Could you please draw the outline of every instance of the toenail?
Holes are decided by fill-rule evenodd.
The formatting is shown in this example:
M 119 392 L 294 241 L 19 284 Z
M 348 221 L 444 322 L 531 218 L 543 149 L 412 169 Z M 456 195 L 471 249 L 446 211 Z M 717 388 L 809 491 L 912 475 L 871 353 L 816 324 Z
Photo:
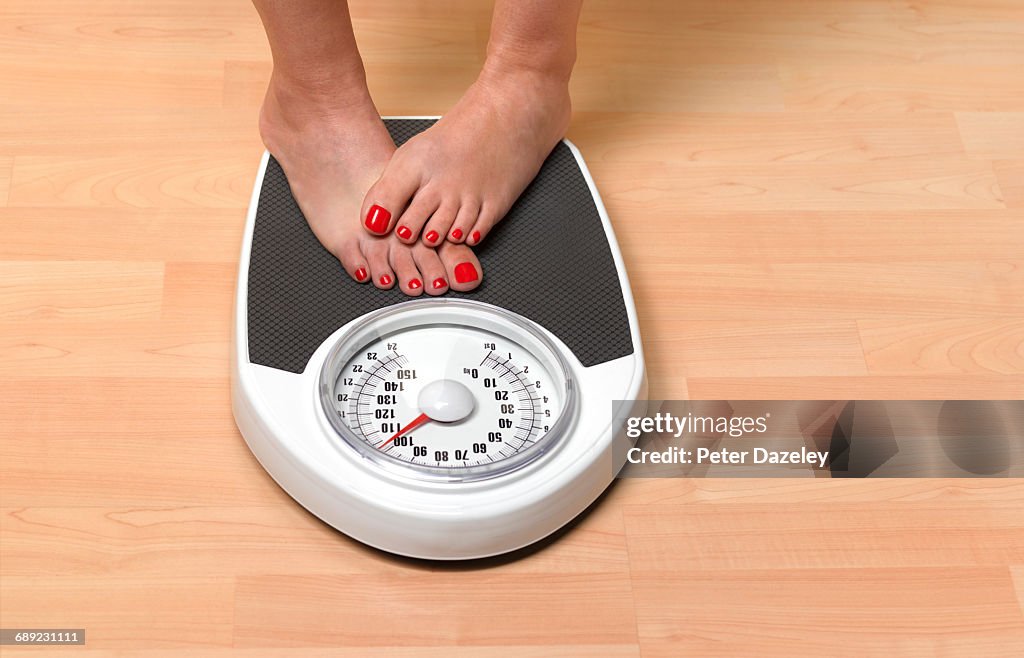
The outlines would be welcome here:
M 452 239 L 457 240 L 461 239 L 463 235 L 463 233 L 461 229 L 457 228 L 450 233 Z
M 408 288 L 414 290 L 418 289 L 422 287 L 422 283 L 419 279 L 413 278 L 408 283 Z
M 384 208 L 378 205 L 372 205 L 365 218 L 365 224 L 368 229 L 374 233 L 382 235 L 386 233 L 388 229 L 391 217 L 391 213 Z
M 438 232 L 432 230 L 432 231 L 428 232 L 425 236 L 426 241 L 432 243 L 436 242 L 438 240 L 439 236 Z
M 471 240 L 472 240 L 474 244 L 480 241 L 481 237 L 481 235 L 479 231 L 474 231 L 471 235 Z
M 408 239 L 412 237 L 412 233 L 410 229 L 404 226 L 400 226 L 396 231 L 399 237 L 403 239 Z
M 367 272 L 364 268 L 360 267 L 353 273 L 356 279 L 361 282 L 366 280 L 367 276 Z
M 385 274 L 380 277 L 379 281 L 382 286 L 388 286 L 392 284 L 392 279 L 389 275 Z
M 432 285 L 434 289 L 441 289 L 447 286 L 447 283 L 445 279 L 439 277 L 433 281 Z
M 454 269 L 455 278 L 457 283 L 467 283 L 478 279 L 478 274 L 474 265 L 469 262 L 458 263 Z

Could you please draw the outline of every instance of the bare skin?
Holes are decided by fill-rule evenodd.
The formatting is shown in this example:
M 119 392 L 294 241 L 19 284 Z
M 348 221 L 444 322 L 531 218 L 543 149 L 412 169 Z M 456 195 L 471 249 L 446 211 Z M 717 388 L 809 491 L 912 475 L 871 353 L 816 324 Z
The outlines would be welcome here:
M 392 232 L 405 244 L 479 244 L 505 215 L 568 128 L 571 112 L 568 84 L 576 56 L 575 35 L 582 0 L 497 0 L 486 62 L 480 76 L 454 108 L 431 128 L 407 142 L 394 154 L 379 180 L 369 189 L 360 211 L 368 233 L 380 235 Z
M 295 197 L 317 239 L 338 259 L 352 279 L 386 289 L 397 286 L 409 296 L 442 294 L 450 289 L 469 291 L 482 282 L 483 270 L 472 251 L 463 245 L 447 245 L 437 250 L 422 244 L 407 245 L 393 236 L 378 237 L 360 229 L 360 206 L 367 191 L 381 175 L 396 150 L 369 95 L 346 4 L 337 0 L 304 0 L 297 2 L 254 0 L 270 40 L 275 67 L 260 115 L 260 133 L 267 148 L 282 165 Z

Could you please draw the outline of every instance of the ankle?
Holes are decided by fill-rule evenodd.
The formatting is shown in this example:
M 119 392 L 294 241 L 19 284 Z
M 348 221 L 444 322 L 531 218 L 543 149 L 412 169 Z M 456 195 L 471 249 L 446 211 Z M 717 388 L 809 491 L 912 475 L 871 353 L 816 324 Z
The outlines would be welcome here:
M 567 86 L 576 60 L 575 44 L 568 48 L 561 44 L 545 47 L 544 43 L 536 44 L 524 44 L 508 43 L 496 44 L 492 42 L 488 44 L 487 54 L 481 77 L 511 76 L 518 77 L 529 77 L 546 84 Z
M 318 128 L 326 121 L 333 121 L 343 117 L 350 120 L 366 117 L 378 118 L 363 76 L 359 76 L 354 79 L 297 79 L 274 70 L 269 83 L 260 117 L 262 130 L 285 129 L 300 131 L 308 127 Z
M 268 88 L 268 95 L 273 94 L 275 100 L 282 103 L 296 103 L 301 108 L 312 110 L 318 109 L 335 110 L 365 105 L 371 99 L 367 85 L 365 75 L 361 70 L 343 74 L 324 73 L 320 75 L 297 77 L 286 72 L 274 69 Z
M 571 112 L 571 99 L 569 91 L 569 77 L 560 72 L 547 69 L 516 65 L 504 60 L 488 58 L 475 83 L 477 87 L 487 90 L 493 97 L 501 99 L 515 107 L 520 107 L 525 102 L 548 113 L 555 112 L 548 117 L 556 119 L 556 123 L 567 123 Z
M 548 98 L 568 97 L 569 83 L 569 76 L 560 70 L 530 65 L 524 66 L 499 57 L 488 57 L 477 79 L 477 84 L 494 90 L 513 89 L 516 95 L 542 96 Z
M 572 113 L 572 106 L 567 77 L 543 70 L 510 66 L 503 63 L 499 65 L 485 66 L 474 85 L 479 91 L 480 89 L 511 122 L 511 117 L 520 117 L 511 123 L 525 128 L 526 132 L 520 138 L 534 140 L 546 148 L 553 146 L 552 140 L 561 139 L 568 128 Z M 522 119 L 528 121 L 524 125 Z

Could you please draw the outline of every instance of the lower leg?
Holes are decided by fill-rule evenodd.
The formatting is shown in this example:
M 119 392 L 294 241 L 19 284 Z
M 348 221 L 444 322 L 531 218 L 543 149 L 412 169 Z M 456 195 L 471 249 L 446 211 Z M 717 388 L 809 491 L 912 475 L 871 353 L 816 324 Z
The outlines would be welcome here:
M 346 0 L 253 0 L 267 33 L 273 57 L 273 70 L 261 114 L 261 127 L 265 141 L 283 140 L 282 132 L 322 130 L 324 122 L 334 122 L 344 115 L 348 124 L 380 123 L 366 84 L 365 73 L 354 35 Z M 378 129 L 369 133 L 378 143 L 382 131 Z
M 519 70 L 533 71 L 567 84 L 576 60 L 576 32 L 583 0 L 496 0 L 483 75 Z
M 271 49 L 273 60 L 272 88 L 276 85 L 287 91 L 302 92 L 312 96 L 342 94 L 338 101 L 344 103 L 368 102 L 369 98 L 363 65 L 356 43 L 346 0 L 253 0 L 264 26 Z

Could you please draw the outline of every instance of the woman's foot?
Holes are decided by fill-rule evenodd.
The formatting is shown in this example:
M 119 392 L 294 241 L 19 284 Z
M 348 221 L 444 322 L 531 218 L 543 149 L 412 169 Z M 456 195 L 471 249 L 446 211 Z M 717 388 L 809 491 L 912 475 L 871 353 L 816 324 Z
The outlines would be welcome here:
M 490 63 L 453 109 L 428 130 L 414 137 L 395 152 L 380 178 L 366 194 L 359 214 L 368 234 L 384 235 L 393 230 L 399 240 L 410 245 L 418 240 L 431 247 L 447 242 L 476 246 L 501 219 L 535 176 L 568 127 L 571 111 L 567 76 L 525 67 L 504 67 Z
M 347 274 L 360 283 L 371 282 L 378 288 L 389 289 L 397 285 L 409 296 L 444 294 L 449 288 L 466 292 L 478 286 L 482 280 L 482 268 L 472 251 L 461 244 L 438 250 L 421 245 L 405 245 L 392 236 L 384 238 L 373 236 L 360 228 L 359 209 L 366 192 L 379 177 L 395 151 L 394 145 L 367 93 L 355 92 L 349 99 L 335 86 L 316 90 L 274 79 L 270 85 L 260 115 L 260 130 L 266 147 L 281 165 L 288 179 L 293 195 L 317 238 L 341 263 Z

